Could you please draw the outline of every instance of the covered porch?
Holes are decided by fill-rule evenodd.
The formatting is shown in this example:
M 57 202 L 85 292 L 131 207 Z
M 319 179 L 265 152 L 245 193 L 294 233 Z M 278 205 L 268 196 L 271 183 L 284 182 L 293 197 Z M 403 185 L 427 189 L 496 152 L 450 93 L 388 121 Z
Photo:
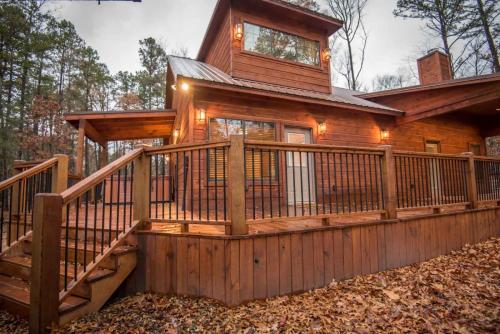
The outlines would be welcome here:
M 176 110 L 172 109 L 166 109 L 164 110 L 127 110 L 107 112 L 90 112 L 65 114 L 65 119 L 70 125 L 78 131 L 74 171 L 74 175 L 78 178 L 82 178 L 84 174 L 85 147 L 86 139 L 88 139 L 99 145 L 101 149 L 98 166 L 100 168 L 108 164 L 108 143 L 112 141 L 134 140 L 145 139 L 162 139 L 164 143 L 168 143 L 169 139 L 172 134 L 176 114 Z

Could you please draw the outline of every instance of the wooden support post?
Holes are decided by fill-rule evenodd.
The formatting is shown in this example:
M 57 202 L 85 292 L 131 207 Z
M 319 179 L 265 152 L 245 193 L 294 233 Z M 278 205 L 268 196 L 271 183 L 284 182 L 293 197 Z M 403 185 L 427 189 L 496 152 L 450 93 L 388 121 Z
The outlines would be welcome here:
M 58 160 L 56 165 L 52 169 L 52 183 L 51 188 L 53 193 L 59 194 L 63 191 L 67 189 L 68 185 L 68 165 L 69 159 L 67 155 L 59 154 L 54 155 Z
M 32 253 L 30 300 L 30 310 L 29 325 L 31 333 L 40 333 L 49 332 L 50 328 L 58 325 L 59 317 L 59 283 L 61 226 L 63 222 L 63 202 L 60 194 L 37 194 L 34 201 L 33 222 Z
M 79 177 L 83 177 L 83 162 L 84 158 L 85 136 L 85 120 L 80 120 L 79 123 L 78 135 L 77 140 L 76 152 L 76 156 L 75 175 Z
M 104 142 L 102 146 L 101 145 L 102 149 L 100 153 L 100 164 L 99 168 L 102 168 L 108 164 L 108 143 L 106 142 Z
M 245 190 L 245 174 L 244 169 L 245 165 L 244 152 L 244 143 L 242 135 L 230 135 L 230 143 L 228 163 L 228 185 L 231 226 L 230 232 L 234 235 L 241 235 L 248 234 L 248 227 L 246 223 Z M 226 234 L 230 231 L 226 230 Z
M 469 158 L 468 159 L 466 171 L 467 193 L 469 203 L 469 208 L 474 209 L 478 208 L 478 198 L 476 180 L 475 169 L 474 156 L 472 152 L 466 152 L 461 154 Z
M 383 214 L 384 219 L 397 219 L 397 201 L 396 178 L 395 169 L 393 155 L 392 146 L 388 145 L 384 145 L 380 147 L 384 149 L 384 154 L 382 160 L 382 179 L 384 190 L 384 195 L 385 211 Z
M 150 205 L 150 187 L 149 189 L 150 181 L 150 157 L 143 153 L 139 158 L 134 161 L 133 190 L 133 219 L 141 221 L 143 229 L 149 229 L 151 225 L 150 224 L 144 225 L 145 221 L 151 217 L 149 217 Z
M 23 181 L 21 182 L 17 182 L 12 185 L 12 200 L 11 209 L 13 217 L 19 217 L 23 216 L 24 212 L 23 203 L 24 203 L 23 199 L 23 195 L 25 192 L 25 182 Z M 13 163 L 13 175 L 16 175 L 22 172 L 24 170 L 21 168 L 16 166 L 26 161 L 22 160 L 15 160 Z

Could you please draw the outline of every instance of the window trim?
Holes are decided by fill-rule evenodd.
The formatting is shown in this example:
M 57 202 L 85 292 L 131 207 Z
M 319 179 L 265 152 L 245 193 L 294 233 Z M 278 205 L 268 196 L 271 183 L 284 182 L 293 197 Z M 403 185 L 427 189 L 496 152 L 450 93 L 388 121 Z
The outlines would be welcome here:
M 260 27 L 280 32 L 286 34 L 299 37 L 300 38 L 318 43 L 318 65 L 304 63 L 287 59 L 283 59 L 275 57 L 271 55 L 266 54 L 253 51 L 245 49 L 245 28 L 243 34 L 240 45 L 240 51 L 241 53 L 276 61 L 285 62 L 289 64 L 304 67 L 318 71 L 322 72 L 324 71 L 323 62 L 321 56 L 322 44 L 320 40 L 314 39 L 309 38 L 299 34 L 288 32 L 278 29 L 262 24 L 253 22 L 248 20 L 244 20 L 243 25 L 246 23 L 254 25 Z

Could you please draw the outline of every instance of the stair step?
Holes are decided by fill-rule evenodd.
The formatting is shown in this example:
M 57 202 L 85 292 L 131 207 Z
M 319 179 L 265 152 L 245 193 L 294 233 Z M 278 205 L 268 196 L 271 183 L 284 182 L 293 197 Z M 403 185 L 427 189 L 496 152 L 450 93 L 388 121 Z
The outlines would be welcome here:
M 29 309 L 30 297 L 29 286 L 28 282 L 15 278 L 3 275 L 0 275 L 0 307 L 6 310 L 24 317 L 29 317 Z
M 67 297 L 64 301 L 59 307 L 59 313 L 62 314 L 73 311 L 74 310 L 88 303 L 90 301 L 87 299 L 83 298 L 71 295 L 72 296 Z

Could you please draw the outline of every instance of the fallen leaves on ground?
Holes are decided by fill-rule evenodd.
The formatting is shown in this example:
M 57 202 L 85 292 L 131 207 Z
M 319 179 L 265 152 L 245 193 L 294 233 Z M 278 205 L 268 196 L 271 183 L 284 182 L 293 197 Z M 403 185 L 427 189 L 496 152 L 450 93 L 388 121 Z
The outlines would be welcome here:
M 212 332 L 265 333 L 269 332 L 356 333 L 471 333 L 500 332 L 500 239 L 496 238 L 474 246 L 466 246 L 460 251 L 416 265 L 339 282 L 332 282 L 327 288 L 314 290 L 300 295 L 272 298 L 265 301 L 255 301 L 231 309 L 209 299 L 196 299 L 143 294 L 121 299 L 99 312 L 74 321 L 61 329 L 58 333 L 181 333 Z M 27 323 L 2 312 L 0 316 L 0 328 L 3 332 L 16 333 L 26 332 Z

